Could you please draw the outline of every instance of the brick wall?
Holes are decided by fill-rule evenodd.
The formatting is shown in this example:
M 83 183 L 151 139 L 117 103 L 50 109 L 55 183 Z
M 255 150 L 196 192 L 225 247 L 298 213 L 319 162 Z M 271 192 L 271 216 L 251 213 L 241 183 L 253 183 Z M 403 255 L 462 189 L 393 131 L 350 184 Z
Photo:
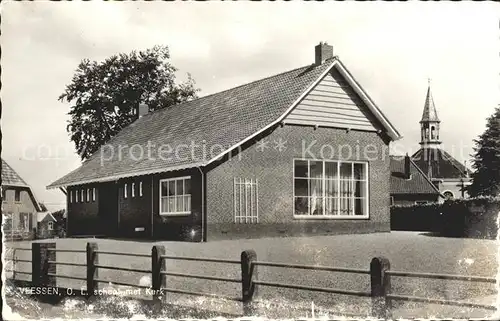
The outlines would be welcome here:
M 194 241 L 200 241 L 202 233 L 201 229 L 202 213 L 202 176 L 198 169 L 195 168 L 186 170 L 170 172 L 159 174 L 153 176 L 153 209 L 154 231 L 154 239 Z M 160 215 L 159 201 L 160 191 L 160 180 L 165 179 L 185 176 L 191 177 L 191 215 L 172 216 Z
M 208 240 L 216 238 L 249 237 L 272 235 L 296 235 L 317 233 L 321 234 L 385 231 L 390 231 L 389 196 L 389 156 L 388 141 L 383 139 L 377 133 L 329 128 L 317 128 L 302 126 L 286 126 L 274 128 L 262 141 L 268 142 L 263 152 L 258 149 L 259 144 L 249 144 L 238 154 L 210 169 L 207 174 L 207 200 Z M 293 158 L 304 158 L 358 160 L 369 160 L 369 219 L 343 220 L 308 220 L 294 219 L 293 186 Z M 233 223 L 233 180 L 235 178 L 258 179 L 259 225 Z M 278 152 L 279 140 L 286 141 L 285 148 Z M 351 152 L 346 148 L 339 151 L 338 145 L 351 146 Z M 363 151 L 369 146 L 367 156 Z M 330 145 L 334 151 L 332 156 Z

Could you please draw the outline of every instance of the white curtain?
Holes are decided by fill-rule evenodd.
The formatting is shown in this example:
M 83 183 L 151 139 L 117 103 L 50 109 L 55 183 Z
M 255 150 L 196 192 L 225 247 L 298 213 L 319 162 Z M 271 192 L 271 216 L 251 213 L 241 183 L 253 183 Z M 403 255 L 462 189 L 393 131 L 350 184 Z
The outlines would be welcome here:
M 352 177 L 352 164 L 348 163 L 344 163 L 340 165 L 340 215 L 348 215 L 352 214 L 352 202 L 353 198 Z
M 322 182 L 323 176 L 323 163 L 319 162 L 311 161 L 310 164 L 310 180 L 311 200 L 310 215 L 323 215 L 323 193 L 322 188 L 323 180 Z
M 325 165 L 325 215 L 338 215 L 337 201 L 338 197 L 338 172 L 337 174 L 338 168 L 337 169 L 338 163 L 334 162 L 326 162 Z

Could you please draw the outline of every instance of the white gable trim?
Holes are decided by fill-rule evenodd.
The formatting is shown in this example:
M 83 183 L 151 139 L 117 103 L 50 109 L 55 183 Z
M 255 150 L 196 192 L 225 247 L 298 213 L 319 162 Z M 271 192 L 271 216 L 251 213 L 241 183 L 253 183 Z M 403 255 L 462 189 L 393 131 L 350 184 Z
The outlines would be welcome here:
M 303 92 L 279 118 L 274 121 L 258 131 L 232 146 L 218 155 L 207 162 L 206 165 L 207 165 L 219 159 L 229 152 L 240 146 L 246 142 L 257 136 L 266 130 L 277 124 L 283 120 L 296 106 L 315 86 L 322 80 L 333 67 L 338 59 L 335 57 L 328 68 L 326 68 L 324 72 Z
M 349 84 L 361 98 L 366 105 L 367 105 L 369 109 L 382 124 L 387 131 L 389 136 L 393 141 L 398 140 L 402 138 L 402 136 L 389 121 L 385 115 L 382 112 L 375 104 L 367 94 L 361 87 L 340 61 L 341 60 L 336 60 L 337 64 L 336 65 L 338 70 L 341 74 L 348 82 Z
M 373 103 L 369 97 L 353 78 L 337 57 L 334 57 L 330 65 L 291 105 L 280 117 L 265 127 L 232 146 L 207 162 L 206 165 L 207 165 L 219 159 L 236 148 L 260 134 L 266 130 L 282 121 L 299 103 L 305 96 L 309 94 L 324 77 L 336 66 L 343 77 L 347 80 L 349 84 L 360 97 L 370 110 L 381 123 L 388 133 L 389 137 L 393 140 L 397 140 L 403 137 L 399 133 L 383 114 L 377 106 Z

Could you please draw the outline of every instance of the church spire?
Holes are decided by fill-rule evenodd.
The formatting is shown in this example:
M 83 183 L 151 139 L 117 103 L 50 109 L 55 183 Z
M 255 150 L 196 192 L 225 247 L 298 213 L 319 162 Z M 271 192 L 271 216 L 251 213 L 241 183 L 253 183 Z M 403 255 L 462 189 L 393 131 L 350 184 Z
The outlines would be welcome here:
M 421 140 L 420 144 L 426 147 L 432 147 L 436 148 L 442 143 L 439 139 L 439 133 L 440 121 L 438 117 L 435 105 L 433 99 L 430 86 L 430 79 L 428 79 L 428 87 L 421 122 L 420 120 L 421 132 Z
M 430 84 L 430 77 L 428 80 L 428 88 L 422 116 L 421 123 L 424 122 L 433 121 L 440 122 L 437 113 L 434 103 L 431 91 Z

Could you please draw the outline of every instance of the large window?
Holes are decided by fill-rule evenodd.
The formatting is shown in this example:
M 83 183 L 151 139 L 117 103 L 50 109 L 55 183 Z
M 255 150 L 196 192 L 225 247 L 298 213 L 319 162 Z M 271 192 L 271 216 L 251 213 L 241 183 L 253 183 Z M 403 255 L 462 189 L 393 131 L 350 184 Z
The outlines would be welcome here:
M 368 164 L 364 162 L 348 162 L 332 161 L 310 160 L 294 160 L 294 214 L 296 217 L 313 218 L 361 218 L 368 217 Z
M 191 186 L 190 177 L 184 177 L 180 178 L 160 180 L 160 215 L 185 215 L 191 213 Z

